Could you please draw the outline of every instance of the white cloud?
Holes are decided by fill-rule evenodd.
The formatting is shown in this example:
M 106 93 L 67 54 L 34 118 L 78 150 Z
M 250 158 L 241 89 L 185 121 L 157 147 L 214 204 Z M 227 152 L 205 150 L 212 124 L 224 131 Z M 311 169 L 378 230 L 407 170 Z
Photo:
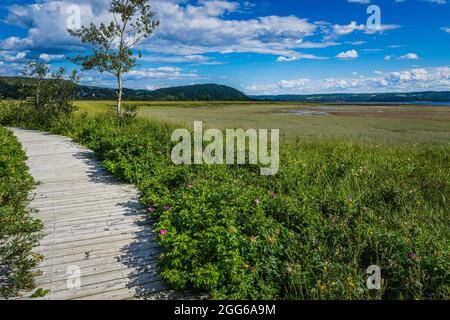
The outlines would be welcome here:
M 379 71 L 375 71 L 375 76 L 371 77 L 359 77 L 356 75 L 352 78 L 328 78 L 320 80 L 305 79 L 283 80 L 273 84 L 265 84 L 251 85 L 244 88 L 246 92 L 253 95 L 262 94 L 303 94 L 348 92 L 346 93 L 389 92 L 424 91 L 425 90 L 450 90 L 450 67 L 437 67 L 433 68 L 416 68 L 412 69 L 386 73 Z
M 58 55 L 55 55 L 43 53 L 44 54 L 40 54 L 39 58 L 45 62 L 51 62 L 60 61 L 64 59 L 65 57 L 66 56 L 62 54 Z
M 415 53 L 408 53 L 404 55 L 399 57 L 398 59 L 409 60 L 418 60 L 419 58 L 419 56 Z
M 450 33 L 450 27 L 444 27 L 441 29 L 445 32 Z
M 293 88 L 299 88 L 303 87 L 307 84 L 311 82 L 311 80 L 309 79 L 297 79 L 295 80 L 283 80 L 278 83 L 278 86 L 282 88 L 292 89 Z
M 358 25 L 355 21 L 352 21 L 350 24 L 346 25 L 337 25 L 337 24 L 333 26 L 333 30 L 334 34 L 339 35 L 346 35 L 352 33 L 357 30 L 365 30 L 366 28 L 366 26 L 362 24 Z
M 12 62 L 21 61 L 25 59 L 27 55 L 28 52 L 24 51 L 18 52 L 0 51 L 0 58 L 2 61 L 3 62 Z
M 267 54 L 285 57 L 297 57 L 303 55 L 303 59 L 308 59 L 307 53 L 297 52 L 302 49 L 323 48 L 340 44 L 335 42 L 325 40 L 319 42 L 305 41 L 307 37 L 325 35 L 326 29 L 334 29 L 337 35 L 344 35 L 357 30 L 367 32 L 366 27 L 352 22 L 349 26 L 332 25 L 325 22 L 311 22 L 306 19 L 292 15 L 288 16 L 266 16 L 247 19 L 233 19 L 229 14 L 244 11 L 250 6 L 243 1 L 200 0 L 194 5 L 182 0 L 153 0 L 151 4 L 161 22 L 161 26 L 156 30 L 155 35 L 139 47 L 144 51 L 148 51 L 161 55 L 193 56 L 211 53 L 254 53 Z M 4 21 L 28 29 L 28 35 L 24 38 L 12 37 L 1 42 L 0 48 L 31 49 L 58 49 L 70 51 L 82 48 L 82 44 L 67 33 L 67 22 L 69 15 L 66 10 L 70 5 L 77 4 L 81 11 L 81 24 L 86 25 L 92 22 L 107 22 L 111 20 L 108 10 L 109 0 L 43 0 L 35 4 L 13 5 Z M 383 26 L 384 31 L 396 26 Z M 312 54 L 309 58 L 314 59 Z
M 358 58 L 359 55 L 357 51 L 353 49 L 348 51 L 339 53 L 336 57 L 340 59 L 353 59 Z
M 146 61 L 158 63 L 189 63 L 203 65 L 214 65 L 223 64 L 223 62 L 215 60 L 203 55 L 150 55 L 142 57 L 142 61 Z
M 359 24 L 355 21 L 351 21 L 348 25 L 341 25 L 337 24 L 333 25 L 331 31 L 325 31 L 329 33 L 326 39 L 331 39 L 336 37 L 343 36 L 353 33 L 356 31 L 360 31 L 366 34 L 374 34 L 379 33 L 381 34 L 387 31 L 397 29 L 402 27 L 396 24 L 383 24 L 376 28 L 370 28 L 365 24 Z
M 166 79 L 170 80 L 191 78 L 191 79 L 200 77 L 196 73 L 192 72 L 184 72 L 181 68 L 166 66 L 168 67 L 150 68 L 142 68 L 130 71 L 127 75 L 127 78 L 136 80 L 137 79 L 143 79 L 147 78 L 152 79 Z
M 370 0 L 348 0 L 349 3 L 357 3 L 366 4 L 370 3 Z
M 0 49 L 9 50 L 15 50 L 24 48 L 29 47 L 32 45 L 32 41 L 29 39 L 23 39 L 13 36 L 8 38 L 1 41 L 0 42 Z
M 310 54 L 305 54 L 297 53 L 291 56 L 279 56 L 276 61 L 279 62 L 286 62 L 295 61 L 303 59 L 320 60 L 325 60 L 329 58 L 323 57 L 322 57 Z
M 386 55 L 384 59 L 388 61 L 391 60 L 419 60 L 419 58 L 418 54 L 414 53 L 408 53 L 401 56 L 397 57 L 393 55 Z

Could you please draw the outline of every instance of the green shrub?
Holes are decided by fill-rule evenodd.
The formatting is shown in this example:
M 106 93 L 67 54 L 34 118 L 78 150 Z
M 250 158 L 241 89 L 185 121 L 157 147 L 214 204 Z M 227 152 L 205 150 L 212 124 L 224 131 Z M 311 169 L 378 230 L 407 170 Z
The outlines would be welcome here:
M 29 202 L 28 194 L 35 186 L 34 180 L 28 173 L 28 169 L 25 164 L 26 157 L 20 145 L 12 134 L 0 126 L 0 296 L 6 298 L 17 294 L 20 289 L 32 289 L 34 286 L 32 269 L 38 261 L 39 257 L 31 252 L 32 247 L 38 243 L 42 226 L 40 222 L 32 217 L 30 210 L 26 208 Z
M 255 166 L 177 166 L 171 163 L 170 152 L 173 145 L 170 136 L 175 127 L 167 124 L 140 119 L 116 127 L 114 118 L 105 116 L 93 118 L 85 115 L 60 119 L 47 129 L 57 133 L 68 135 L 96 152 L 108 170 L 127 181 L 135 183 L 142 193 L 141 202 L 152 211 L 163 252 L 160 257 L 161 276 L 173 288 L 211 292 L 213 298 L 268 299 L 450 299 L 449 270 L 449 219 L 448 196 L 450 192 L 449 145 L 398 146 L 353 144 L 340 141 L 315 141 L 282 146 L 280 173 L 274 177 L 262 177 Z M 366 268 L 373 264 L 380 265 L 384 282 L 382 292 L 369 292 L 366 287 Z

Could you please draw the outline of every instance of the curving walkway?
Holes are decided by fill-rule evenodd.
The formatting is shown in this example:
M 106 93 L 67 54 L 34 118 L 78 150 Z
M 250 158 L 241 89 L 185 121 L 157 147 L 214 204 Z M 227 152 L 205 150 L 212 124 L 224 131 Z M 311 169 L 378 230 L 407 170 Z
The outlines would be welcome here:
M 34 252 L 42 254 L 44 258 L 37 269 L 43 273 L 36 278 L 37 288 L 51 290 L 43 299 L 128 299 L 139 297 L 152 298 L 169 298 L 172 293 L 166 290 L 157 273 L 157 266 L 158 247 L 151 220 L 147 218 L 138 201 L 139 194 L 134 186 L 122 183 L 110 175 L 95 158 L 93 152 L 75 143 L 68 138 L 30 130 L 16 129 L 12 130 L 21 143 L 29 158 L 27 162 L 32 176 L 41 183 L 37 188 L 31 206 L 39 210 L 37 216 L 44 222 L 44 231 L 46 235 Z M 80 277 L 76 278 L 79 270 Z

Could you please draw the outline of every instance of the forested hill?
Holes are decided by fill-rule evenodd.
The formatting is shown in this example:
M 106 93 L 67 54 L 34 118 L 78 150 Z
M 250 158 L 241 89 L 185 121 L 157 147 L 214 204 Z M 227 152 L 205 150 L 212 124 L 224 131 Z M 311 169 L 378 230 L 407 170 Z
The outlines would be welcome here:
M 253 96 L 252 98 L 257 100 L 278 101 L 318 102 L 316 103 L 326 102 L 330 103 L 335 102 L 375 103 L 418 102 L 450 102 L 450 91 L 429 91 L 427 92 L 392 93 L 384 93 L 338 94 L 326 94 L 304 95 L 281 95 L 259 96 Z
M 159 101 L 190 101 L 194 100 L 203 101 L 245 101 L 250 100 L 245 94 L 233 88 L 227 86 L 214 84 L 202 84 L 195 85 L 165 88 L 152 91 L 148 90 L 140 90 L 124 89 L 123 94 L 123 98 L 127 100 Z M 26 89 L 29 91 L 32 86 L 32 79 L 17 77 L 0 77 L 0 97 L 16 99 L 20 98 L 20 89 L 24 79 Z M 111 100 L 116 99 L 116 90 L 109 88 L 79 85 L 77 89 L 77 99 L 84 100 Z

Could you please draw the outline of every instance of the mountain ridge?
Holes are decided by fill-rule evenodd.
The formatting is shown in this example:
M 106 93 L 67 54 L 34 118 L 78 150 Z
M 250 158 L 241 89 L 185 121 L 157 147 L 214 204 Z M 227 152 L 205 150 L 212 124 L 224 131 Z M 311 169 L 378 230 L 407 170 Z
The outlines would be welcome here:
M 326 103 L 324 102 L 333 103 L 345 102 L 366 103 L 386 103 L 409 102 L 450 102 L 450 91 L 423 91 L 419 92 L 402 92 L 380 93 L 347 93 L 325 94 L 299 95 L 292 94 L 288 95 L 271 95 L 249 96 L 253 99 L 265 101 L 305 102 Z
M 292 102 L 335 103 L 347 102 L 348 103 L 390 103 L 413 102 L 450 102 L 450 91 L 397 92 L 387 93 L 346 93 L 324 94 L 298 95 L 294 94 L 278 95 L 261 95 L 249 96 L 234 88 L 224 85 L 211 83 L 202 84 L 179 86 L 157 89 L 158 90 L 131 89 L 125 88 L 123 94 L 123 98 L 127 100 L 146 101 L 257 101 Z M 76 99 L 81 100 L 112 100 L 116 99 L 116 90 L 112 88 L 83 85 L 78 85 L 77 90 Z M 32 79 L 21 77 L 8 77 L 0 76 L 0 98 L 20 99 L 21 80 L 26 79 L 26 89 L 30 89 Z
M 238 90 L 228 86 L 211 83 L 201 84 L 171 87 L 154 90 L 133 89 L 123 88 L 123 98 L 127 100 L 160 101 L 245 101 L 251 100 L 248 96 Z M 31 91 L 31 84 L 34 79 L 22 77 L 4 77 L 0 76 L 0 97 L 7 98 L 16 99 L 20 98 L 20 91 L 22 80 L 25 80 L 25 87 L 27 91 Z M 82 85 L 77 85 L 76 99 L 83 100 L 112 100 L 116 99 L 116 90 L 112 88 Z

